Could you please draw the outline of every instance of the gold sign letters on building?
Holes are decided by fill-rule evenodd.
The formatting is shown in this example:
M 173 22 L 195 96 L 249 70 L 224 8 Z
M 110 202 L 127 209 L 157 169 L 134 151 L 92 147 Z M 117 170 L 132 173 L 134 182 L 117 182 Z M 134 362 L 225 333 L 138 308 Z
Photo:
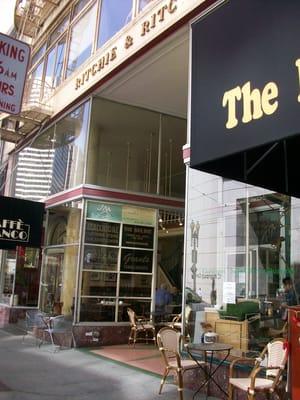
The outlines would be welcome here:
M 243 114 L 241 119 L 242 123 L 247 123 L 261 118 L 266 115 L 271 115 L 275 113 L 279 106 L 279 90 L 278 85 L 274 82 L 268 82 L 261 90 L 257 88 L 251 88 L 251 82 L 249 81 L 242 86 L 238 86 L 225 92 L 222 99 L 222 107 L 227 109 L 227 117 L 226 128 L 229 129 L 235 128 L 239 122 L 237 116 L 237 102 L 242 101 L 242 106 Z M 298 70 L 298 75 L 299 83 L 300 85 L 300 59 L 297 59 L 295 63 Z M 300 102 L 300 96 L 299 94 L 296 101 Z
M 118 58 L 118 46 L 114 46 L 104 54 L 96 61 L 83 72 L 80 76 L 76 78 L 75 83 L 75 90 L 76 90 L 83 86 L 93 77 L 98 74 L 109 66 L 112 62 Z M 171 15 L 177 10 L 177 0 L 170 0 L 164 5 L 159 7 L 157 11 L 150 15 L 150 17 L 142 22 L 141 26 L 140 37 L 145 37 L 152 31 L 165 21 L 168 14 Z M 135 42 L 135 38 L 131 35 L 126 35 L 124 42 L 124 49 L 126 50 L 132 47 Z

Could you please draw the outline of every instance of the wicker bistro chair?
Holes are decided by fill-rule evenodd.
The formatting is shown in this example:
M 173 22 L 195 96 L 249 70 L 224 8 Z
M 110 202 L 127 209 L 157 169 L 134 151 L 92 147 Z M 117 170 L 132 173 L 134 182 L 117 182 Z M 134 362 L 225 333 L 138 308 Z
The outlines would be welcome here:
M 155 344 L 156 340 L 155 333 L 155 328 L 151 321 L 146 320 L 146 318 L 142 316 L 137 316 L 135 312 L 130 308 L 127 308 L 127 311 L 131 327 L 128 343 L 129 344 L 133 343 L 134 346 L 136 342 L 136 341 L 143 340 L 141 341 L 146 341 L 147 344 L 149 340 L 150 340 L 154 342 Z M 151 334 L 149 339 L 149 333 Z M 139 336 L 142 335 L 142 337 Z
M 254 400 L 257 393 L 262 392 L 269 396 L 278 390 L 278 386 L 282 379 L 283 372 L 286 366 L 288 357 L 288 345 L 285 339 L 281 338 L 277 338 L 268 343 L 258 358 L 239 358 L 234 360 L 230 365 L 229 380 L 229 387 L 228 396 L 229 400 L 233 400 L 233 389 L 237 388 L 247 393 L 247 400 Z M 234 378 L 233 375 L 235 363 L 240 362 L 246 362 L 255 364 L 248 378 Z
M 188 359 L 182 359 L 180 352 L 180 345 L 183 339 L 183 338 L 179 331 L 171 327 L 164 327 L 160 329 L 157 335 L 157 340 L 158 346 L 162 356 L 165 366 L 165 370 L 163 374 L 159 390 L 159 394 L 161 394 L 163 386 L 169 373 L 172 372 L 177 375 L 177 379 L 179 399 L 183 400 L 183 374 L 188 370 L 197 369 L 195 368 L 203 369 L 205 365 L 205 361 L 198 361 L 198 363 L 190 358 Z M 204 366 L 202 368 L 200 364 Z
M 45 322 L 45 314 L 39 310 L 37 309 L 33 309 L 31 310 L 27 310 L 25 316 L 25 327 L 23 336 L 22 340 L 23 344 L 25 341 L 25 337 L 29 335 L 31 335 L 34 339 L 35 337 L 36 345 L 37 345 L 43 340 L 38 338 L 38 330 L 45 331 L 43 330 L 47 328 L 47 326 Z
M 67 347 L 76 347 L 75 336 L 74 338 L 72 320 L 63 315 L 56 316 L 45 319 L 47 326 L 44 330 L 44 333 L 49 335 L 51 342 L 53 351 L 55 352 L 63 347 L 63 342 L 71 342 Z M 43 340 L 40 344 L 40 347 L 43 342 Z

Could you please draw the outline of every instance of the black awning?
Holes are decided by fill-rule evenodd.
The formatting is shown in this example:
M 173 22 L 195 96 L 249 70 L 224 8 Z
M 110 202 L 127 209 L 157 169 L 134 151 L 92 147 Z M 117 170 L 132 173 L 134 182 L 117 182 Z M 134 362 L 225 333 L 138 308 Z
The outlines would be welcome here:
M 191 167 L 219 175 L 295 196 L 300 196 L 300 182 L 298 182 L 298 164 L 300 144 L 300 50 L 299 42 L 300 34 L 300 2 L 292 0 L 230 0 L 208 15 L 192 24 L 191 132 Z

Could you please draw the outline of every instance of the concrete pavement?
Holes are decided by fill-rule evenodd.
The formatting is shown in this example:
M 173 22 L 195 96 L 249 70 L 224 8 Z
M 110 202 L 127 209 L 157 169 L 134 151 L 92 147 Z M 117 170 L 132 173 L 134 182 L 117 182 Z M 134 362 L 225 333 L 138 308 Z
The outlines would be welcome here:
M 172 400 L 178 400 L 177 387 L 173 384 L 165 385 L 163 393 L 158 395 L 160 377 L 146 373 L 100 358 L 80 349 L 71 349 L 63 350 L 53 353 L 50 344 L 43 345 L 39 348 L 35 343 L 35 339 L 29 336 L 25 338 L 25 343 L 22 343 L 22 333 L 8 329 L 0 329 L 0 400 L 59 400 L 63 399 L 70 400 Z M 191 400 L 194 393 L 185 389 L 184 394 L 184 400 Z M 197 400 L 203 399 L 206 397 L 197 396 Z

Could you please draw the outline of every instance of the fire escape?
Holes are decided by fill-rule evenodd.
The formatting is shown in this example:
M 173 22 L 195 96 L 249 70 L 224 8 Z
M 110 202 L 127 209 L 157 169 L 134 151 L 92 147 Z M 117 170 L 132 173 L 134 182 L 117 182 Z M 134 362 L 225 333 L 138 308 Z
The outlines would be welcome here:
M 53 88 L 46 85 L 42 80 L 29 77 L 26 81 L 23 99 L 22 109 L 20 115 L 12 115 L 4 113 L 0 113 L 0 140 L 17 143 L 29 134 L 39 129 L 52 114 L 51 100 L 51 96 L 53 92 Z M 27 36 L 33 41 L 43 25 L 45 21 L 53 11 L 59 4 L 61 0 L 16 0 L 14 20 L 17 36 L 22 40 L 22 36 Z

